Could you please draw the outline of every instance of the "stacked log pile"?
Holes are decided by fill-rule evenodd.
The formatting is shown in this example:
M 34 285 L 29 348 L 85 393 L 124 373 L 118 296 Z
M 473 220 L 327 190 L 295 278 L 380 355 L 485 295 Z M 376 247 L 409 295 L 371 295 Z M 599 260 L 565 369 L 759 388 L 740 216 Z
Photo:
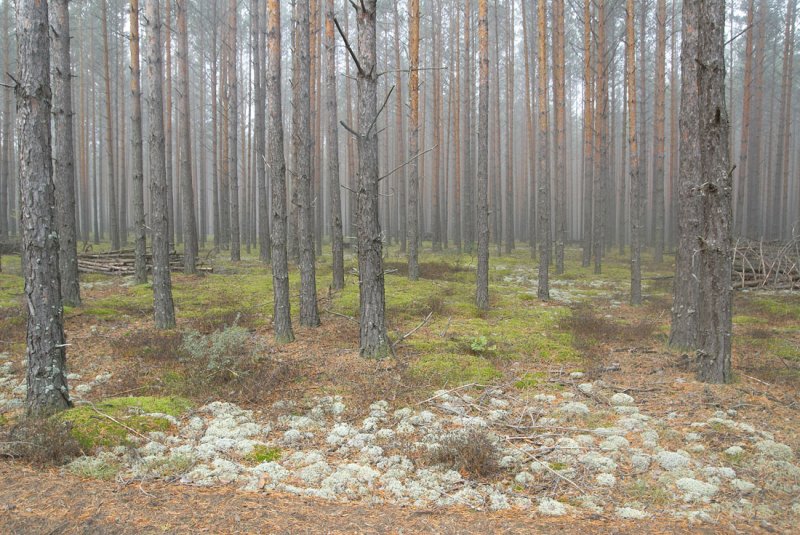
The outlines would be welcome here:
M 800 235 L 785 243 L 769 243 L 740 240 L 736 243 L 733 261 L 733 285 L 735 289 L 796 290 L 800 290 Z
M 79 273 L 96 273 L 114 275 L 134 275 L 135 254 L 133 250 L 122 250 L 103 253 L 81 253 L 78 257 Z M 182 272 L 184 268 L 184 259 L 182 254 L 173 251 L 170 255 L 170 271 L 175 272 Z M 198 259 L 197 264 L 197 272 L 213 272 L 213 267 Z M 147 252 L 146 259 L 148 272 L 152 272 L 152 254 Z

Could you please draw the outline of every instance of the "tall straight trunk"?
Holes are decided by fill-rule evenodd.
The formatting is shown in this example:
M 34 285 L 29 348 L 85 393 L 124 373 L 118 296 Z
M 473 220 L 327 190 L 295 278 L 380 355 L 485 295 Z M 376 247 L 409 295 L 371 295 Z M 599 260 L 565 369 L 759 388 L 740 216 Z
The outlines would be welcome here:
M 643 187 L 639 164 L 639 156 L 637 132 L 636 72 L 635 55 L 634 0 L 627 0 L 626 37 L 626 79 L 628 95 L 628 139 L 631 197 L 631 294 L 630 301 L 632 305 L 640 305 L 642 301 L 641 282 L 641 249 L 643 218 Z
M 171 4 L 172 0 L 166 0 L 165 7 L 164 45 L 165 55 L 165 105 L 164 133 L 165 137 L 165 164 L 168 199 L 168 223 L 169 227 L 168 238 L 171 251 L 176 241 L 176 236 L 181 230 L 175 228 L 177 219 L 176 206 L 174 200 L 172 122 L 172 40 L 171 35 L 172 29 Z
M 664 249 L 664 209 L 665 141 L 665 114 L 666 110 L 665 91 L 666 41 L 666 0 L 657 0 L 655 76 L 655 96 L 654 109 L 655 113 L 654 136 L 653 189 L 654 253 L 654 260 L 657 264 L 662 262 Z
M 462 196 L 462 159 L 461 124 L 461 64 L 460 41 L 461 37 L 460 30 L 460 11 L 456 10 L 452 45 L 456 63 L 454 81 L 454 88 L 451 92 L 454 102 L 453 131 L 454 137 L 453 141 L 454 151 L 454 174 L 453 199 L 452 203 L 453 209 L 453 240 L 458 254 L 462 252 L 462 212 L 461 208 Z M 398 107 L 398 117 L 400 117 L 400 112 Z
M 65 371 L 66 357 L 59 269 L 58 225 L 54 211 L 55 201 L 51 144 L 50 57 L 48 30 L 48 5 L 46 1 L 36 2 L 18 2 L 16 10 L 16 30 L 18 66 L 15 91 L 17 106 L 17 137 L 20 148 L 18 155 L 20 190 L 22 194 L 22 261 L 28 312 L 27 317 L 26 355 L 27 361 L 27 393 L 26 406 L 29 414 L 46 414 L 70 407 Z
M 218 250 L 222 245 L 222 213 L 220 203 L 219 183 L 220 177 L 219 168 L 220 164 L 219 151 L 218 99 L 217 94 L 217 85 L 218 63 L 220 53 L 217 46 L 218 34 L 217 1 L 213 0 L 213 8 L 211 66 L 211 77 L 210 81 L 211 91 L 212 144 L 212 175 L 211 179 L 212 189 L 212 200 L 214 244 Z
M 322 117 L 322 83 L 323 79 L 322 58 L 320 52 L 320 48 L 322 44 L 322 29 L 320 25 L 320 5 L 322 0 L 311 0 L 311 34 L 310 38 L 311 44 L 310 52 L 311 56 L 311 97 L 312 113 L 311 117 L 312 133 L 312 206 L 315 212 L 313 220 L 315 224 L 313 232 L 315 247 L 315 254 L 318 256 L 322 254 L 325 231 L 325 218 L 324 185 L 322 179 L 323 156 Z
M 527 219 L 526 227 L 530 249 L 531 259 L 536 257 L 536 179 L 537 172 L 536 147 L 536 137 L 534 125 L 535 114 L 534 105 L 534 97 L 535 87 L 534 74 L 535 66 L 531 56 L 531 48 L 534 44 L 532 38 L 529 44 L 529 29 L 527 3 L 521 2 L 522 16 L 523 38 L 525 69 L 525 97 L 526 113 L 528 168 L 529 177 L 527 177 L 528 192 L 527 199 L 528 210 L 526 211 Z
M 555 265 L 557 274 L 564 274 L 564 251 L 566 236 L 567 207 L 566 202 L 567 177 L 566 168 L 566 105 L 565 82 L 565 17 L 563 0 L 553 0 L 553 15 L 555 30 L 553 34 L 553 78 L 555 109 L 555 174 L 554 180 L 555 188 L 555 203 L 556 209 L 555 220 L 556 258 Z
M 620 185 L 618 197 L 619 201 L 617 222 L 619 234 L 619 256 L 624 256 L 628 230 L 626 223 L 626 199 L 628 192 L 628 183 L 627 178 L 629 167 L 627 142 L 628 100 L 628 91 L 627 84 L 623 81 L 623 98 L 622 123 L 623 141 L 621 144 L 621 149 L 622 171 L 620 175 Z M 623 67 L 623 79 L 627 71 L 627 55 L 623 54 L 624 58 Z
M 758 238 L 763 236 L 763 226 L 761 222 L 762 209 L 761 204 L 763 197 L 761 193 L 762 180 L 764 176 L 762 169 L 762 128 L 763 120 L 765 55 L 767 26 L 766 20 L 768 8 L 765 0 L 759 0 L 758 14 L 755 29 L 757 36 L 753 60 L 754 64 L 753 89 L 750 125 L 751 130 L 748 141 L 747 158 L 747 180 L 745 209 L 747 214 L 744 232 L 747 237 Z
M 701 181 L 702 185 L 695 195 L 700 197 L 702 214 L 701 233 L 699 237 L 699 255 L 698 348 L 697 352 L 699 360 L 698 379 L 705 382 L 726 383 L 732 381 L 731 366 L 732 301 L 731 273 L 732 269 L 731 196 L 732 189 L 729 165 L 729 125 L 725 102 L 725 75 L 724 40 L 725 2 L 721 0 L 686 0 L 684 7 L 684 45 L 690 47 L 695 42 L 694 54 L 685 56 L 697 71 L 694 101 L 699 106 L 691 110 L 692 98 L 687 99 L 686 119 L 698 124 L 692 130 L 697 132 L 695 147 L 699 147 Z M 693 36 L 688 24 L 698 29 Z
M 294 7 L 295 45 L 293 57 L 293 74 L 292 149 L 294 161 L 294 174 L 296 186 L 300 228 L 299 232 L 301 285 L 300 290 L 300 324 L 306 326 L 315 327 L 320 323 L 317 305 L 314 238 L 314 208 L 312 204 L 313 176 L 312 159 L 313 139 L 311 127 L 310 70 L 310 41 L 309 0 L 297 0 Z
M 357 179 L 356 174 L 357 165 L 356 162 L 356 154 L 357 150 L 355 137 L 351 136 L 347 136 L 346 144 L 347 154 L 347 174 L 350 190 L 347 196 L 348 215 L 347 219 L 349 228 L 349 233 L 352 235 L 355 230 L 356 204 L 356 194 L 354 193 Z M 352 81 L 350 61 L 345 61 L 345 96 L 346 118 L 347 124 L 353 125 L 353 108 Z M 344 17 L 344 35 L 349 36 L 349 20 L 350 0 L 342 0 Z
M 507 124 L 506 173 L 505 239 L 506 253 L 511 254 L 515 248 L 514 215 L 515 194 L 514 189 L 514 114 L 514 58 L 516 50 L 515 44 L 514 19 L 514 3 L 511 1 L 508 23 L 509 38 L 506 59 L 506 120 Z
M 105 87 L 106 135 L 106 152 L 109 188 L 107 201 L 111 244 L 112 250 L 120 250 L 120 241 L 118 204 L 114 161 L 114 151 L 112 111 L 112 100 L 109 58 L 107 2 L 102 2 L 101 16 L 103 39 Z
M 188 274 L 196 274 L 197 240 L 197 230 L 194 206 L 194 194 L 192 180 L 192 164 L 189 89 L 188 28 L 187 30 L 188 0 L 176 0 L 179 59 L 178 84 L 180 88 L 179 102 L 180 138 L 179 156 L 180 160 L 180 178 L 184 250 L 184 271 Z
M 262 262 L 269 263 L 271 259 L 271 247 L 269 230 L 268 187 L 266 177 L 266 139 L 265 135 L 266 119 L 264 78 L 265 74 L 262 63 L 262 51 L 265 47 L 265 36 L 261 26 L 264 13 L 265 1 L 252 0 L 251 5 L 252 57 L 254 74 L 255 142 L 255 165 L 258 196 L 258 233 L 259 257 Z
M 99 172 L 100 160 L 97 139 L 99 127 L 98 121 L 97 102 L 97 92 L 95 88 L 92 91 L 92 103 L 91 107 L 92 113 L 92 134 L 91 138 L 92 152 L 92 204 L 93 224 L 94 244 L 98 245 L 101 239 L 100 214 Z M 93 88 L 97 87 L 95 70 L 92 70 L 91 83 Z
M 642 186 L 641 194 L 642 198 L 642 234 L 640 238 L 643 248 L 650 234 L 650 215 L 647 210 L 648 206 L 648 165 L 649 153 L 647 149 L 648 130 L 649 126 L 648 117 L 647 56 L 649 52 L 647 41 L 647 20 L 649 9 L 648 0 L 639 0 L 638 21 L 638 52 L 639 66 L 635 69 L 639 79 L 637 83 L 638 96 L 636 100 L 638 125 L 637 126 L 637 147 L 639 151 L 639 172 L 641 176 Z M 633 210 L 634 205 L 632 200 L 631 206 Z
M 131 78 L 130 87 L 132 99 L 132 124 L 131 141 L 132 163 L 134 215 L 135 263 L 134 270 L 136 284 L 143 284 L 147 282 L 146 250 L 146 228 L 145 223 L 142 126 L 140 53 L 139 32 L 139 0 L 130 0 L 130 42 Z
M 64 304 L 70 306 L 80 306 L 81 302 L 77 259 L 75 181 L 71 76 L 70 53 L 70 31 L 68 5 L 68 0 L 53 0 L 50 21 L 52 31 L 50 60 L 52 64 L 52 109 L 53 115 L 54 145 L 52 149 L 53 161 L 53 181 L 55 185 L 56 219 L 59 247 L 59 270 L 61 277 L 61 295 Z
M 773 206 L 776 212 L 772 214 L 772 236 L 776 238 L 784 238 L 789 228 L 786 224 L 789 192 L 789 157 L 791 150 L 791 137 L 790 116 L 792 108 L 792 90 L 795 28 L 796 0 L 788 0 L 784 36 L 784 42 L 782 80 L 776 161 L 774 175 L 775 181 L 772 194 Z
M 670 97 L 670 156 L 668 189 L 670 196 L 669 208 L 670 222 L 668 234 L 670 247 L 674 247 L 676 242 L 677 214 L 677 196 L 676 192 L 678 181 L 678 113 L 679 109 L 678 94 L 678 67 L 676 49 L 677 21 L 676 0 L 672 0 L 671 50 Z
M 334 17 L 335 13 L 334 0 L 326 0 L 325 13 L 326 78 L 326 103 L 328 124 L 327 129 L 327 157 L 331 218 L 332 276 L 332 289 L 337 290 L 344 288 L 343 232 L 342 221 L 341 192 L 339 174 L 339 145 L 338 132 L 337 89 L 336 50 L 334 28 Z
M 196 156 L 199 162 L 197 183 L 199 192 L 198 221 L 199 243 L 199 249 L 205 249 L 209 225 L 208 199 L 207 161 L 206 108 L 206 71 L 205 52 L 201 57 L 199 92 L 199 132 L 196 144 L 197 149 Z
M 409 156 L 411 160 L 409 164 L 408 221 L 408 275 L 410 280 L 418 280 L 419 276 L 418 252 L 419 240 L 419 197 L 420 193 L 419 182 L 419 161 L 416 157 L 419 150 L 419 67 L 420 15 L 420 7 L 419 0 L 409 0 L 409 84 L 410 106 L 409 129 Z
M 359 165 L 357 195 L 358 258 L 360 310 L 360 355 L 369 358 L 385 358 L 391 353 L 385 322 L 385 298 L 381 232 L 378 210 L 378 190 L 379 182 L 377 122 L 378 118 L 377 99 L 376 16 L 377 0 L 362 0 L 356 9 L 358 34 L 357 62 L 358 107 L 359 111 L 358 142 Z
M 271 188 L 271 235 L 274 308 L 273 328 L 276 343 L 287 343 L 294 340 L 290 311 L 287 242 L 287 213 L 286 168 L 284 152 L 284 143 L 281 80 L 281 22 L 279 0 L 267 0 L 267 25 L 266 48 L 267 56 L 266 83 L 265 87 L 268 106 L 268 141 L 269 145 L 267 154 Z
M 147 83 L 146 101 L 149 121 L 148 138 L 151 203 L 151 226 L 153 230 L 153 285 L 155 326 L 160 329 L 169 329 L 175 327 L 175 318 L 169 264 L 170 247 L 168 233 L 168 191 L 165 165 L 166 161 L 164 132 L 163 73 L 161 41 L 161 23 L 159 0 L 145 0 L 144 18 L 145 36 L 145 71 Z
M 751 117 L 751 107 L 753 91 L 753 73 L 754 67 L 753 63 L 754 39 L 756 32 L 754 28 L 755 6 L 755 0 L 749 0 L 746 21 L 746 38 L 743 88 L 742 119 L 741 124 L 739 162 L 737 176 L 736 208 L 735 213 L 735 228 L 740 235 L 746 231 L 745 195 L 746 187 L 749 182 L 748 173 L 748 149 L 750 145 L 749 136 Z
M 551 238 L 550 203 L 550 177 L 548 156 L 548 135 L 549 125 L 548 114 L 547 49 L 546 26 L 546 2 L 539 2 L 537 9 L 537 29 L 539 68 L 538 85 L 538 171 L 537 175 L 538 197 L 538 224 L 540 257 L 537 294 L 540 300 L 550 300 L 549 283 L 549 270 L 552 242 Z
M 605 226 L 605 213 L 607 209 L 607 187 L 609 173 L 608 140 L 608 60 L 609 48 L 607 44 L 606 32 L 608 24 L 608 17 L 605 3 L 601 2 L 598 7 L 597 26 L 597 71 L 595 111 L 595 157 L 594 184 L 593 191 L 595 200 L 593 211 L 593 240 L 594 274 L 601 273 L 606 231 Z
M 494 0 L 494 32 L 497 37 L 494 41 L 494 55 L 493 98 L 491 103 L 493 120 L 490 120 L 490 130 L 493 143 L 490 153 L 494 157 L 489 159 L 490 163 L 489 197 L 490 235 L 494 240 L 497 257 L 502 255 L 501 243 L 503 238 L 502 231 L 502 173 L 503 165 L 502 155 L 503 149 L 500 106 L 500 88 L 501 70 L 500 52 L 499 11 L 498 0 Z
M 238 140 L 239 117 L 237 59 L 238 47 L 237 43 L 238 13 L 238 0 L 230 0 L 228 7 L 229 19 L 228 23 L 229 39 L 228 62 L 227 69 L 228 93 L 227 97 L 229 102 L 228 117 L 228 181 L 229 191 L 231 243 L 230 245 L 231 261 L 238 262 L 241 258 L 240 218 L 239 207 Z
M 393 2 L 394 41 L 395 55 L 395 87 L 396 99 L 395 114 L 397 141 L 397 153 L 402 160 L 406 154 L 406 133 L 404 129 L 405 103 L 402 85 L 400 32 L 398 8 L 398 2 Z M 402 167 L 397 173 L 399 205 L 399 229 L 400 252 L 405 253 L 407 249 L 407 177 L 406 168 Z
M 442 201 L 441 196 L 440 176 L 441 154 L 442 150 L 441 143 L 441 77 L 439 67 L 441 53 L 440 34 L 435 28 L 441 27 L 441 10 L 440 1 L 432 0 L 434 5 L 432 7 L 433 11 L 432 24 L 434 29 L 431 33 L 432 37 L 433 79 L 432 95 L 433 105 L 433 145 L 431 181 L 432 189 L 431 221 L 432 243 L 433 252 L 441 251 L 442 247 L 441 210 Z
M 10 178 L 10 160 L 9 156 L 11 149 L 11 104 L 12 96 L 9 91 L 3 91 L 3 100 L 2 144 L 0 144 L 0 238 L 5 238 L 9 233 L 11 226 L 11 215 L 14 210 L 13 197 L 9 195 L 13 188 L 13 182 Z M 9 28 L 9 14 L 11 2 L 5 0 L 3 4 L 2 29 L 4 45 L 3 50 L 3 73 L 10 72 L 11 50 L 10 46 L 12 33 Z
M 475 243 L 475 178 L 473 170 L 474 157 L 472 151 L 472 141 L 473 137 L 472 128 L 473 99 L 474 95 L 473 82 L 473 59 L 471 30 L 472 12 L 472 0 L 465 0 L 464 38 L 465 46 L 465 90 L 464 161 L 463 188 L 464 192 L 464 248 L 466 253 L 471 254 Z
M 488 272 L 489 266 L 489 231 L 488 176 L 489 82 L 489 43 L 488 0 L 478 0 L 479 82 L 478 127 L 478 149 L 477 180 L 478 206 L 477 211 L 478 241 L 477 245 L 478 261 L 477 267 L 476 302 L 477 307 L 482 310 L 488 310 L 489 306 Z
M 592 232 L 593 202 L 593 173 L 594 167 L 593 156 L 594 152 L 593 141 L 593 130 L 594 106 L 593 101 L 594 89 L 593 84 L 594 78 L 592 46 L 593 36 L 591 25 L 592 21 L 591 12 L 592 0 L 585 0 L 583 14 L 584 18 L 583 37 L 584 41 L 583 106 L 583 183 L 582 238 L 583 245 L 582 252 L 582 266 L 587 267 L 591 264 L 593 239 Z

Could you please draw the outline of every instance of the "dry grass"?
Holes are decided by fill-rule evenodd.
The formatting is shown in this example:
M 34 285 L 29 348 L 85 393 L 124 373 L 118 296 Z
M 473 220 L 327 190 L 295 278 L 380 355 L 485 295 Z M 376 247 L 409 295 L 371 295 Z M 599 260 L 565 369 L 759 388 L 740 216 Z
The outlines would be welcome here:
M 62 465 L 81 454 L 81 449 L 78 443 L 70 434 L 69 425 L 55 418 L 35 417 L 29 417 L 20 419 L 0 442 L 0 456 L 23 460 L 38 466 L 55 465 Z
M 441 446 L 432 450 L 426 460 L 431 464 L 438 464 L 447 465 L 465 475 L 476 477 L 489 477 L 498 473 L 500 469 L 498 462 L 499 453 L 496 445 L 489 438 L 485 432 L 475 429 L 470 429 L 464 432 L 454 432 L 447 435 L 441 442 Z

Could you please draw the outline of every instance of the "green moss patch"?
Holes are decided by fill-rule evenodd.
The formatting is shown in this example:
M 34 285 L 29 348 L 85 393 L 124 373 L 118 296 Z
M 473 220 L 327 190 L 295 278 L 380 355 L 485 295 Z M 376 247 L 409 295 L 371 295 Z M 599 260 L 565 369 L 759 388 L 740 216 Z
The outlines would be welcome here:
M 245 460 L 255 464 L 260 464 L 260 463 L 276 461 L 282 457 L 282 450 L 276 447 L 272 447 L 265 445 L 256 445 L 249 454 L 245 456 Z
M 148 414 L 157 413 L 178 417 L 192 406 L 187 399 L 175 397 L 124 397 L 107 399 L 92 406 L 82 406 L 67 410 L 58 417 L 72 425 L 71 433 L 85 452 L 100 446 L 108 447 L 129 444 L 131 432 L 128 428 L 142 434 L 154 431 L 166 431 L 172 426 L 168 419 L 158 416 L 148 416 Z
M 411 365 L 409 369 L 412 375 L 422 379 L 428 379 L 444 385 L 460 385 L 474 383 L 483 384 L 490 383 L 500 377 L 501 373 L 485 358 L 473 355 L 443 354 L 435 353 L 421 356 L 418 360 Z

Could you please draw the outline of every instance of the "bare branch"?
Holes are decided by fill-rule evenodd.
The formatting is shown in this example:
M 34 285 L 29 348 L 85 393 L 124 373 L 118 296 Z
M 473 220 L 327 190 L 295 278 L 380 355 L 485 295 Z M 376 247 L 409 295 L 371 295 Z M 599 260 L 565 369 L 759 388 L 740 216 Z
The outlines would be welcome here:
M 386 97 L 384 102 L 376 114 L 376 115 L 369 127 L 365 135 L 365 136 L 369 136 L 373 127 L 375 126 L 379 117 L 385 108 L 388 103 L 389 99 L 393 92 L 395 88 L 394 84 L 389 91 Z
M 351 47 L 351 46 L 338 21 L 338 19 L 334 17 L 334 22 L 339 33 L 342 38 L 347 49 L 356 65 L 358 72 L 362 75 L 366 74 L 365 73 L 362 68 L 355 53 Z
M 384 179 L 388 177 L 400 169 L 411 163 L 420 157 L 438 147 L 438 144 L 426 150 L 421 152 L 420 152 L 402 164 L 393 169 L 386 174 L 378 178 L 379 182 Z

